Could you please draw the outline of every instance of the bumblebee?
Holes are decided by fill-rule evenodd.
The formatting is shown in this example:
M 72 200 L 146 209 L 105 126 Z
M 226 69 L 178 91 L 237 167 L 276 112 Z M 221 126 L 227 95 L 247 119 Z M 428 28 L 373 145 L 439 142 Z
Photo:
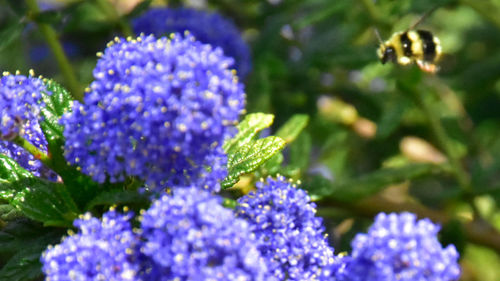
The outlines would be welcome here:
M 412 27 L 405 31 L 393 34 L 387 41 L 383 42 L 376 30 L 376 34 L 380 42 L 380 46 L 377 51 L 378 55 L 383 65 L 388 61 L 402 65 L 408 65 L 414 62 L 416 62 L 420 69 L 426 72 L 434 73 L 438 70 L 438 66 L 436 64 L 441 55 L 441 47 L 439 39 L 433 35 L 430 31 L 424 30 L 412 30 L 421 20 L 430 13 L 427 13 L 416 23 L 412 25 Z

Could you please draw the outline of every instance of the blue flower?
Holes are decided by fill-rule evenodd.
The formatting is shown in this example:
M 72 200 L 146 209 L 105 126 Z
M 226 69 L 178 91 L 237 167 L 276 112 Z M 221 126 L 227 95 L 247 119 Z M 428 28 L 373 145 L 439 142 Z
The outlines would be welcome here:
M 39 125 L 37 121 L 40 113 L 40 108 L 42 101 L 42 92 L 46 90 L 42 80 L 37 78 L 22 76 L 24 75 L 12 75 L 5 72 L 3 76 L 0 80 L 0 106 L 1 110 L 0 131 L 0 139 L 9 140 L 21 134 L 25 124 L 29 123 L 35 126 Z
M 239 31 L 235 25 L 229 20 L 216 13 L 186 8 L 155 8 L 148 11 L 139 17 L 133 20 L 133 29 L 137 33 L 153 34 L 157 36 L 162 36 L 174 32 L 180 32 L 189 31 L 200 41 L 213 46 L 223 48 L 225 56 L 226 55 L 235 59 L 235 66 L 238 72 L 238 76 L 244 78 L 251 71 L 251 57 L 249 48 L 241 36 Z
M 417 220 L 416 216 L 410 213 L 392 214 L 380 213 L 376 218 L 374 223 L 369 229 L 367 234 L 358 234 L 351 243 L 352 253 L 346 268 L 346 273 L 343 280 L 352 281 L 425 281 L 429 280 L 436 281 L 445 281 L 458 280 L 460 273 L 458 262 L 459 255 L 453 245 L 443 248 L 437 238 L 440 227 L 434 224 L 428 219 Z
M 255 236 L 251 233 L 248 223 L 235 217 L 233 211 L 225 208 L 221 204 L 221 198 L 196 188 L 174 189 L 173 196 L 165 195 L 154 201 L 150 209 L 143 213 L 141 221 L 142 236 L 145 242 L 141 249 L 142 254 L 151 258 L 154 264 L 152 267 L 160 277 L 153 280 L 268 280 L 266 264 L 255 245 Z
M 226 156 L 221 148 L 224 140 L 234 132 L 234 125 L 244 108 L 245 98 L 242 85 L 232 71 L 228 69 L 231 59 L 223 55 L 222 51 L 197 41 L 190 35 L 183 36 L 176 34 L 168 38 L 157 39 L 152 36 L 141 36 L 133 40 L 123 40 L 118 38 L 108 46 L 93 72 L 95 79 L 85 97 L 85 105 L 75 102 L 72 113 L 63 116 L 64 134 L 66 138 L 65 155 L 68 161 L 81 167 L 82 171 L 101 183 L 108 179 L 112 182 L 123 181 L 126 176 L 136 176 L 145 181 L 151 187 L 189 185 L 199 183 L 204 189 L 217 191 L 221 188 L 217 181 L 225 176 Z
M 261 253 L 269 260 L 269 266 L 274 276 L 281 280 L 329 280 L 336 262 L 336 258 L 323 233 L 322 219 L 315 216 L 316 207 L 304 190 L 297 188 L 283 177 L 279 177 L 276 179 L 268 178 L 267 183 L 261 182 L 257 183 L 257 190 L 249 193 L 238 200 L 237 215 L 251 223 L 252 229 L 258 240 L 257 244 Z
M 45 138 L 39 125 L 40 115 L 40 107 L 43 106 L 42 97 L 42 92 L 50 93 L 46 88 L 42 80 L 31 76 L 4 74 L 0 81 L 0 149 L 0 153 L 17 161 L 21 166 L 37 176 L 42 176 L 46 178 L 55 179 L 56 175 L 46 167 L 31 154 L 11 141 L 18 136 L 22 137 L 43 152 L 47 154 L 47 143 Z
M 93 217 L 88 213 L 74 222 L 75 227 L 79 228 L 79 232 L 63 239 L 61 243 L 55 246 L 51 246 L 42 254 L 41 261 L 43 265 L 42 269 L 48 280 L 78 280 L 82 281 L 91 280 L 138 280 L 139 264 L 136 260 L 136 247 L 138 239 L 132 230 L 129 221 L 134 214 L 130 213 L 123 215 L 114 211 L 109 211 L 103 215 L 102 221 Z

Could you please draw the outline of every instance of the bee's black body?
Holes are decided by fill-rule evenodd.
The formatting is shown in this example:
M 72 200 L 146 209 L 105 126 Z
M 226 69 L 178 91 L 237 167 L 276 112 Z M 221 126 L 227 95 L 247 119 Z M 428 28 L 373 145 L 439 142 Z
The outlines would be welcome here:
M 403 32 L 399 32 L 392 35 L 390 39 L 382 43 L 378 50 L 378 54 L 383 64 L 389 61 L 402 65 L 407 65 L 415 61 L 423 71 L 434 72 L 438 69 L 435 64 L 438 60 L 441 54 L 441 48 L 439 39 L 430 32 L 425 30 L 410 30 Z

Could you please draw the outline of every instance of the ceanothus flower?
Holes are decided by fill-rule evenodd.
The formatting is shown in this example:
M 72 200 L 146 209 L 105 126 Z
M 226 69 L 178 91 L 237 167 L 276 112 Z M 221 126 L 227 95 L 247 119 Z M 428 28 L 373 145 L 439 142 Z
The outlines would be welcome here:
M 225 18 L 217 13 L 187 8 L 154 8 L 149 10 L 139 17 L 133 20 L 133 29 L 137 33 L 153 34 L 157 36 L 162 36 L 174 32 L 182 33 L 187 30 L 193 34 L 197 40 L 215 47 L 219 47 L 223 49 L 225 55 L 234 58 L 235 62 L 235 67 L 238 72 L 238 76 L 243 78 L 251 71 L 251 57 L 249 47 L 242 38 L 238 29 L 231 20 Z
M 237 215 L 250 223 L 257 238 L 257 245 L 260 251 L 267 259 L 272 274 L 279 280 L 329 280 L 334 273 L 331 269 L 335 269 L 336 259 L 333 250 L 328 244 L 323 232 L 322 219 L 315 216 L 316 206 L 304 190 L 298 188 L 281 176 L 276 179 L 268 178 L 267 183 L 263 182 L 257 183 L 257 190 L 249 193 L 238 200 Z
M 149 209 L 142 214 L 141 224 L 142 236 L 144 242 L 140 252 L 154 261 L 152 268 L 158 276 L 155 280 L 269 280 L 265 262 L 256 247 L 255 236 L 251 233 L 248 223 L 243 220 L 236 218 L 232 210 L 224 208 L 221 204 L 221 198 L 206 191 L 191 187 L 191 188 L 173 189 L 173 195 L 164 195 L 155 201 Z
M 17 161 L 21 166 L 37 176 L 53 179 L 57 176 L 31 154 L 16 144 L 11 141 L 19 136 L 25 139 L 44 153 L 47 153 L 47 143 L 45 138 L 39 125 L 40 115 L 40 107 L 43 106 L 42 93 L 52 94 L 46 88 L 42 80 L 38 78 L 16 74 L 4 73 L 0 80 L 0 153 Z
M 443 281 L 459 280 L 460 268 L 457 262 L 459 255 L 453 244 L 443 248 L 437 238 L 440 227 L 434 224 L 428 219 L 417 220 L 416 216 L 410 213 L 392 214 L 379 213 L 376 218 L 374 223 L 369 229 L 367 234 L 357 234 L 351 244 L 352 248 L 352 253 L 347 264 L 343 280 L 348 281 Z
M 40 107 L 42 103 L 42 94 L 46 89 L 41 79 L 30 76 L 18 75 L 13 75 L 5 72 L 0 80 L 0 106 L 1 110 L 0 131 L 0 139 L 6 140 L 10 140 L 23 133 L 26 123 L 29 123 L 27 127 L 29 130 L 30 124 L 38 126 L 38 120 L 40 113 Z
M 49 247 L 41 256 L 42 269 L 48 280 L 58 281 L 69 280 L 89 281 L 98 280 L 139 280 L 138 275 L 140 268 L 137 259 L 138 250 L 136 246 L 139 240 L 131 228 L 130 219 L 134 216 L 130 211 L 124 215 L 112 210 L 104 214 L 102 219 L 94 218 L 88 213 L 74 221 L 74 226 L 79 228 L 79 232 L 64 238 L 60 244 Z
M 227 160 L 222 147 L 224 139 L 232 134 L 240 113 L 244 110 L 245 98 L 242 85 L 230 67 L 232 59 L 224 56 L 221 50 L 195 40 L 193 36 L 174 34 L 169 38 L 156 39 L 153 35 L 126 40 L 116 38 L 101 55 L 93 72 L 95 79 L 90 86 L 82 104 L 75 102 L 72 113 L 63 116 L 62 122 L 65 127 L 64 135 L 66 139 L 65 156 L 70 163 L 78 165 L 84 173 L 101 183 L 107 180 L 114 182 L 123 181 L 126 176 L 136 176 L 145 181 L 149 187 L 182 186 L 197 184 L 205 189 L 219 191 L 218 181 L 226 176 L 224 165 Z

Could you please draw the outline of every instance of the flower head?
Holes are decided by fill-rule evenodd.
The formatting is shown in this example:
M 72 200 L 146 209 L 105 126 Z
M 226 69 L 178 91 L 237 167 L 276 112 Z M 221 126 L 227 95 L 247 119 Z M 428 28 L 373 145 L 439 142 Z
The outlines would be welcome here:
M 68 161 L 81 167 L 83 172 L 91 176 L 98 182 L 104 182 L 108 177 L 111 182 L 123 181 L 127 175 L 140 177 L 150 186 L 168 186 L 187 185 L 202 182 L 205 189 L 216 190 L 220 188 L 216 181 L 225 176 L 224 165 L 226 158 L 221 147 L 224 139 L 233 132 L 235 123 L 244 108 L 245 98 L 242 85 L 232 71 L 228 69 L 231 59 L 224 56 L 221 50 L 198 42 L 190 35 L 183 36 L 176 34 L 168 38 L 157 39 L 152 36 L 141 36 L 133 40 L 116 39 L 114 43 L 110 43 L 94 69 L 95 80 L 85 98 L 85 104 L 75 103 L 72 113 L 65 115 L 62 120 L 65 127 L 64 134 L 66 138 L 65 155 Z M 211 181 L 206 178 L 210 176 L 216 176 Z
M 0 106 L 1 110 L 0 123 L 0 153 L 5 155 L 15 160 L 23 167 L 37 176 L 43 176 L 47 178 L 53 179 L 57 176 L 31 154 L 11 141 L 19 136 L 22 137 L 43 152 L 47 153 L 47 142 L 43 134 L 39 124 L 40 116 L 40 107 L 43 106 L 42 93 L 52 94 L 46 88 L 42 80 L 31 76 L 17 75 L 13 75 L 6 73 L 0 79 Z
M 257 190 L 242 197 L 238 200 L 239 205 L 237 209 L 238 217 L 245 219 L 252 225 L 252 229 L 258 240 L 257 244 L 262 254 L 270 261 L 269 265 L 274 276 L 281 280 L 288 278 L 292 280 L 327 280 L 332 273 L 331 271 L 336 261 L 333 250 L 328 244 L 324 235 L 321 218 L 315 216 L 315 204 L 311 202 L 309 197 L 304 190 L 297 188 L 283 177 L 279 177 L 276 179 L 268 178 L 266 183 L 260 181 L 257 185 Z
M 267 269 L 264 261 L 255 245 L 255 239 L 246 222 L 235 217 L 233 212 L 221 206 L 221 198 L 199 189 L 192 188 L 175 189 L 173 196 L 165 195 L 154 201 L 151 207 L 143 214 L 141 222 L 142 236 L 145 241 L 141 249 L 142 253 L 153 260 L 153 266 L 165 280 L 266 280 Z
M 61 243 L 55 246 L 50 246 L 42 255 L 41 259 L 43 266 L 42 270 L 46 275 L 49 280 L 79 280 L 84 281 L 89 280 L 137 280 L 136 276 L 139 269 L 139 265 L 135 260 L 135 246 L 137 242 L 136 236 L 133 232 L 129 221 L 133 214 L 129 213 L 123 215 L 113 211 L 109 211 L 103 215 L 102 221 L 93 217 L 88 213 L 84 215 L 81 219 L 75 220 L 74 225 L 79 228 L 79 232 L 70 236 L 65 238 Z
M 216 13 L 187 8 L 153 8 L 148 11 L 133 21 L 133 28 L 136 33 L 154 34 L 159 37 L 173 32 L 180 32 L 189 31 L 200 41 L 213 46 L 222 48 L 225 55 L 234 58 L 236 68 L 240 77 L 244 77 L 250 72 L 251 66 L 251 57 L 249 48 L 242 38 L 239 31 L 233 22 Z
M 40 106 L 42 102 L 42 92 L 46 90 L 42 80 L 37 78 L 29 77 L 22 75 L 12 75 L 5 72 L 0 81 L 0 106 L 1 110 L 0 131 L 0 139 L 9 140 L 22 133 L 26 124 L 29 129 L 31 125 L 36 126 L 40 110 Z
M 446 281 L 457 280 L 460 274 L 460 269 L 457 261 L 459 256 L 454 246 L 450 245 L 445 248 L 442 247 L 437 238 L 440 227 L 434 224 L 428 219 L 417 220 L 416 216 L 410 213 L 392 214 L 381 213 L 376 217 L 375 221 L 366 234 L 358 234 L 352 242 L 352 254 L 347 264 L 344 280 L 353 281 L 382 281 L 423 281 L 427 280 L 440 281 Z

